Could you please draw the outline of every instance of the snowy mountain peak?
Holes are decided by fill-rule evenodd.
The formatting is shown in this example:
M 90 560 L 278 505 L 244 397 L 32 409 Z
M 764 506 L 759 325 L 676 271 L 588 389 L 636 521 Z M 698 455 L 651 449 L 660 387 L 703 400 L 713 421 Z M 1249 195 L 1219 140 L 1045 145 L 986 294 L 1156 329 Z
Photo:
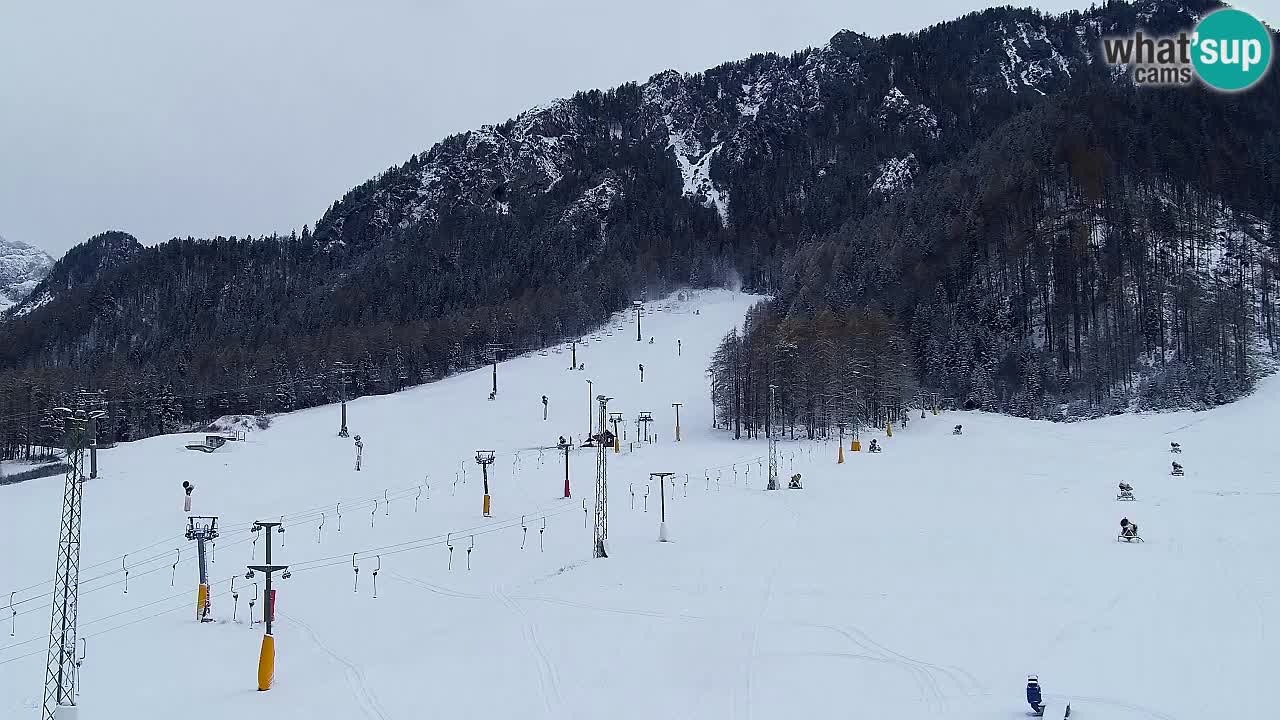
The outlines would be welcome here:
M 26 243 L 9 240 L 0 235 L 0 312 L 18 303 L 28 296 L 48 273 L 55 260 L 43 251 Z

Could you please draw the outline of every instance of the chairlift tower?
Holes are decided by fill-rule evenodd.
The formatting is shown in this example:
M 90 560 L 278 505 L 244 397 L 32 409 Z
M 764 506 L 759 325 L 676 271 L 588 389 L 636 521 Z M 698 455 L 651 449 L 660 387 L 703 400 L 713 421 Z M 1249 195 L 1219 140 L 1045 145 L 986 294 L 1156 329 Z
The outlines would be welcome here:
M 83 463 L 90 418 L 102 417 L 105 413 L 59 407 L 54 410 L 64 419 L 68 467 L 66 471 L 55 577 L 52 596 L 53 600 L 42 710 L 42 720 L 61 720 L 75 716 L 78 672 L 76 656 L 80 549 L 83 485 Z
M 486 346 L 486 353 L 492 365 L 492 397 L 496 398 L 498 390 L 497 369 L 498 362 L 504 346 L 497 343 L 491 343 Z
M 768 434 L 768 479 L 767 490 L 779 490 L 778 479 L 777 448 L 777 432 L 775 412 L 775 405 L 776 385 L 770 384 L 769 389 L 769 402 L 768 411 L 769 415 Z
M 649 472 L 651 480 L 656 477 L 660 486 L 660 515 L 659 542 L 668 542 L 669 539 L 665 519 L 665 485 L 667 478 L 676 474 L 672 472 Z
M 716 420 L 716 403 L 715 396 L 714 375 L 711 370 L 707 370 L 706 374 L 708 381 L 709 396 L 710 396 L 712 407 L 712 428 L 714 431 L 717 427 Z
M 340 361 L 336 361 L 335 366 L 338 376 L 340 393 L 341 411 L 341 422 L 338 436 L 344 438 L 349 437 L 349 431 L 347 425 L 347 412 L 346 403 L 347 399 L 346 395 L 348 378 L 348 370 L 345 362 Z
M 635 311 L 637 328 L 637 335 L 636 339 L 638 343 L 642 341 L 641 326 L 641 317 L 643 313 L 643 302 L 637 300 L 633 302 L 633 307 Z
M 495 451 L 491 450 L 477 450 L 475 460 L 482 467 L 483 483 L 483 516 L 490 517 L 491 500 L 489 490 L 487 468 L 495 462 Z
M 620 412 L 609 412 L 609 422 L 613 425 L 614 443 L 614 447 L 615 453 L 620 452 L 620 436 L 618 432 L 618 424 L 624 420 L 624 415 Z
M 271 563 L 272 549 L 271 535 L 273 531 L 284 533 L 282 522 L 269 522 L 255 521 L 251 528 L 252 532 L 266 531 L 265 564 L 248 566 L 247 579 L 252 579 L 256 570 L 265 574 L 264 616 L 265 630 L 260 653 L 258 671 L 258 691 L 266 691 L 270 689 L 274 679 L 275 651 L 273 631 L 272 630 L 275 612 L 275 593 L 272 587 L 272 575 L 278 571 L 283 571 L 282 578 L 287 580 L 290 576 L 287 565 L 276 565 Z
M 206 543 L 216 540 L 219 536 L 216 516 L 193 516 L 188 518 L 188 524 L 185 535 L 186 539 L 197 541 L 197 549 L 199 580 L 197 596 L 196 617 L 201 622 L 209 622 L 213 620 L 209 616 L 210 609 L 209 586 L 206 559 Z
M 607 461 L 608 449 L 603 442 L 597 442 L 597 464 L 593 542 L 593 558 L 607 558 L 606 544 L 607 540 Z M 599 405 L 599 426 L 603 428 L 607 418 L 607 402 L 612 399 L 600 394 L 597 398 Z
M 644 427 L 643 436 L 644 441 L 648 443 L 649 437 L 648 429 L 649 423 L 653 421 L 652 413 L 649 411 L 641 411 L 638 417 L 638 423 L 642 423 Z

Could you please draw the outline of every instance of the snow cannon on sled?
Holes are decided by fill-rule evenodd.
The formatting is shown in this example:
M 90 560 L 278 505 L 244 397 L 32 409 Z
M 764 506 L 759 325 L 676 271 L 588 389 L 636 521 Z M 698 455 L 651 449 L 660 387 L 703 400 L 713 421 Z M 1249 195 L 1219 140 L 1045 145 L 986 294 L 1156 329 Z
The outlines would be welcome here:
M 1133 493 L 1133 489 L 1131 485 L 1123 482 L 1119 484 L 1119 493 L 1115 499 L 1119 501 L 1134 501 L 1136 498 Z
M 1174 442 L 1170 442 L 1170 452 L 1173 454 L 1180 454 L 1182 451 L 1180 443 Z
M 1171 462 L 1171 476 L 1184 476 L 1184 471 L 1183 466 L 1176 462 Z
M 803 489 L 801 481 L 801 474 L 797 473 L 789 478 L 788 489 Z
M 953 427 L 953 435 L 962 435 L 962 425 L 959 424 Z

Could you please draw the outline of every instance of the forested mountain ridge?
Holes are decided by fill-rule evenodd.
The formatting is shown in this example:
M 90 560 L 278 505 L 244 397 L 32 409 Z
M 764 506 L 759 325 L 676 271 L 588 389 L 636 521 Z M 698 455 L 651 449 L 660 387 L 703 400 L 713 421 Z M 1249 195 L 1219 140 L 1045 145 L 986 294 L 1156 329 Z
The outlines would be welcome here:
M 1107 92 L 1133 93 L 1128 79 L 1099 60 L 1100 37 L 1144 28 L 1169 32 L 1191 26 L 1214 2 L 1120 4 L 1056 17 L 1008 8 L 981 12 L 913 34 L 874 38 L 842 31 L 824 47 L 784 56 L 763 54 L 692 75 L 664 72 L 643 83 L 580 93 L 502 123 L 451 137 L 348 192 L 311 228 L 289 237 L 181 239 L 127 253 L 121 262 L 97 263 L 91 252 L 68 266 L 95 270 L 70 272 L 6 316 L 0 334 L 0 416 L 29 412 L 72 385 L 104 388 L 110 397 L 155 397 L 154 402 L 120 405 L 110 426 L 123 438 L 172 429 L 225 412 L 279 411 L 336 399 L 333 362 L 353 365 L 352 392 L 385 392 L 477 365 L 494 342 L 517 350 L 581 332 L 636 296 L 682 285 L 716 284 L 740 274 L 749 288 L 776 293 L 786 314 L 818 312 L 821 304 L 843 313 L 883 302 L 865 293 L 834 301 L 819 287 L 794 282 L 798 265 L 837 245 L 876 254 L 859 228 L 880 227 L 907 195 L 927 198 L 960 158 L 1057 97 L 1065 111 Z M 842 265 L 819 268 L 835 287 L 851 287 L 859 270 L 846 252 Z M 1274 74 L 1264 87 L 1223 103 L 1262 107 L 1274 97 Z M 1270 179 L 1274 162 L 1264 147 L 1246 153 Z M 951 238 L 939 237 L 940 250 L 917 257 L 917 265 L 949 251 Z M 246 385 L 259 389 L 205 397 L 213 389 Z M 21 444 L 24 430 L 12 430 L 4 445 Z M 887 262 L 878 271 L 888 277 L 904 269 Z M 1258 192 L 1274 200 L 1268 179 Z M 1131 176 L 1148 176 L 1139 160 Z M 901 307 L 892 322 L 909 322 Z
M 144 247 L 131 235 L 118 231 L 108 231 L 95 236 L 68 251 L 63 257 L 51 265 L 37 284 L 8 311 L 11 316 L 19 317 L 65 294 L 95 283 L 103 273 L 117 266 L 128 264 Z
M 724 421 L 751 434 L 768 424 L 768 386 L 778 387 L 777 411 L 787 425 L 822 435 L 839 422 L 882 424 L 916 401 L 1064 419 L 1135 409 L 1211 406 L 1237 398 L 1274 367 L 1280 341 L 1280 139 L 1271 120 L 1280 109 L 1275 81 L 1253 98 L 1231 103 L 1212 93 L 1137 92 L 1126 86 L 1095 87 L 1085 99 L 1061 96 L 1014 118 L 968 153 L 935 168 L 913 189 L 839 231 L 803 247 L 786 261 L 777 299 L 751 312 L 743 331 L 726 337 L 714 364 L 714 395 Z

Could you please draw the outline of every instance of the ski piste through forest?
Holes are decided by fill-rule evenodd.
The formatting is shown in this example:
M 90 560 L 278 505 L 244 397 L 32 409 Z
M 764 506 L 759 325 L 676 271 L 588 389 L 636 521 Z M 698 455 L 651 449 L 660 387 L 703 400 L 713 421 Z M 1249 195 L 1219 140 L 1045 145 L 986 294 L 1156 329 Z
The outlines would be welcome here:
M 1067 425 L 974 412 L 913 413 L 908 426 L 862 433 L 860 453 L 832 441 L 780 440 L 780 476 L 801 475 L 803 489 L 764 491 L 767 443 L 712 430 L 706 371 L 717 343 L 761 297 L 710 290 L 681 303 L 675 296 L 647 304 L 640 343 L 630 315 L 582 338 L 572 372 L 568 345 L 501 363 L 493 402 L 489 367 L 403 392 L 348 402 L 350 438 L 338 438 L 339 410 L 335 404 L 275 417 L 272 426 L 206 453 L 184 449 L 205 435 L 162 435 L 100 452 L 100 477 L 85 483 L 80 636 L 85 639 L 79 701 L 83 718 L 294 718 L 837 717 L 990 719 L 1026 717 L 1025 679 L 1036 673 L 1050 702 L 1072 701 L 1072 718 L 1234 718 L 1266 709 L 1277 598 L 1277 448 L 1273 438 L 1280 382 L 1268 377 L 1249 397 L 1208 412 L 1133 414 Z M 0 487 L 0 682 L 0 718 L 38 717 L 49 621 L 48 596 L 63 478 L 53 477 Z M 563 454 L 548 448 L 562 435 L 580 444 L 597 409 L 589 396 L 602 394 L 624 419 L 620 454 L 609 454 L 609 558 L 592 560 L 590 524 L 596 453 L 584 448 L 569 454 L 572 499 L 563 499 Z M 276 685 L 260 693 L 255 684 L 263 605 L 261 578 L 245 580 L 245 565 L 263 562 L 262 539 L 247 530 L 252 520 L 284 521 L 274 551 L 293 576 L 278 583 Z M 184 539 L 183 480 L 194 484 L 192 513 L 219 516 L 222 535 L 212 553 L 212 624 L 195 621 L 195 547 Z M 492 518 L 482 518 L 477 448 L 497 452 L 490 470 Z M 1140 525 L 1144 543 L 1117 543 L 1122 516 Z M 652 441 L 634 446 L 639 411 L 653 412 Z M 671 542 L 657 542 L 662 494 Z M 649 472 L 676 472 L 661 493 Z M 1135 502 L 1116 501 L 1120 482 L 1132 485 Z M 361 471 L 355 471 L 355 434 L 364 442 Z M 681 441 L 675 442 L 673 402 L 680 405 Z

